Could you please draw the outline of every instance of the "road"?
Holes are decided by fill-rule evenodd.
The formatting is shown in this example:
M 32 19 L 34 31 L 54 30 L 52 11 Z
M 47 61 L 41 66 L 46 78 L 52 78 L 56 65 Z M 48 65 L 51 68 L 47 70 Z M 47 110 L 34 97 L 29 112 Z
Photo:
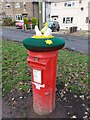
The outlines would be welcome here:
M 73 49 L 71 50 L 79 51 L 83 53 L 88 53 L 88 36 L 86 37 L 81 36 L 77 36 L 69 35 L 59 34 L 56 32 L 54 32 L 53 35 L 56 36 L 57 36 L 65 40 L 65 47 L 68 48 Z M 8 39 L 16 41 L 21 41 L 26 38 L 31 37 L 35 34 L 34 30 L 32 31 L 33 30 L 29 31 L 31 30 L 24 32 L 26 31 L 19 30 L 21 29 L 11 28 L 12 27 L 8 28 L 4 27 L 1 29 L 0 27 L 0 37 L 1 35 L 3 39 Z

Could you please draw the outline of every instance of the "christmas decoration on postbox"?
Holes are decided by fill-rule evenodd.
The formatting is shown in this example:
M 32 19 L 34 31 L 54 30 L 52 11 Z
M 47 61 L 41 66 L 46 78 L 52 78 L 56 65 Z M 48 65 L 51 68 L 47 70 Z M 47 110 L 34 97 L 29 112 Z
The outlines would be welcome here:
M 57 66 L 58 54 L 59 49 L 63 48 L 65 44 L 65 41 L 62 39 L 58 37 L 52 36 L 52 31 L 49 27 L 48 29 L 48 23 L 46 23 L 44 28 L 41 29 L 41 32 L 36 24 L 35 29 L 36 34 L 30 38 L 27 38 L 23 40 L 23 44 L 24 46 L 28 51 L 28 56 L 27 61 L 29 66 L 31 66 L 32 70 L 32 79 L 33 97 L 33 107 L 35 112 L 41 115 L 49 114 L 50 113 L 54 110 L 55 106 L 56 83 L 56 70 Z

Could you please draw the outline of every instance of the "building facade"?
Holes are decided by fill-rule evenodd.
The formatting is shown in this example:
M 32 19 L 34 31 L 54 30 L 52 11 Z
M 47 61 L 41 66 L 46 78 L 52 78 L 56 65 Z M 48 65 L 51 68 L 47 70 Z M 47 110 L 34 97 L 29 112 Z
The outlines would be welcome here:
M 27 17 L 32 18 L 32 17 L 36 17 L 38 20 L 38 2 L 2 2 L 1 4 L 0 2 L 1 7 L 0 8 L 0 12 L 3 18 L 4 17 L 9 17 L 16 21 L 22 20 L 23 18 L 23 14 L 27 14 Z
M 76 26 L 78 30 L 88 30 L 90 25 L 90 19 L 88 11 L 89 11 L 90 7 L 89 0 L 76 0 L 72 1 L 74 0 L 70 1 L 68 0 L 68 1 L 56 3 L 51 3 L 51 12 L 50 16 L 51 20 L 55 20 L 59 22 L 60 26 L 60 29 L 68 29 L 73 26 Z

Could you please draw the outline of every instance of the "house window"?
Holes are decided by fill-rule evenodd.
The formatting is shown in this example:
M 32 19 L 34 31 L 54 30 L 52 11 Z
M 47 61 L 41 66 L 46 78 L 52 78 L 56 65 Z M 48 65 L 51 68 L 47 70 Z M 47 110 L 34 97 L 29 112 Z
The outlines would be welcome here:
M 10 15 L 6 15 L 6 18 L 12 18 L 12 16 Z
M 82 0 L 79 0 L 79 3 L 82 3 Z
M 67 3 L 64 3 L 64 6 L 67 6 Z
M 12 18 L 12 16 L 10 15 L 7 16 L 10 18 Z
M 73 21 L 73 17 L 71 17 L 71 24 Z
M 75 2 L 71 2 L 73 1 L 69 2 L 65 2 L 64 4 L 64 7 L 71 7 L 75 5 Z
M 10 4 L 6 4 L 5 8 L 6 6 L 6 8 L 10 8 Z
M 65 23 L 65 18 L 63 18 L 63 23 Z
M 22 15 L 15 15 L 15 19 L 18 20 L 22 20 Z
M 90 24 L 90 18 L 88 17 L 87 16 L 85 22 Z
M 76 5 L 75 4 L 75 2 L 72 2 L 72 6 Z
M 67 23 L 73 23 L 73 17 L 64 17 L 63 19 L 63 23 L 69 24 Z
M 20 8 L 20 3 L 18 2 L 19 3 L 15 3 L 15 8 Z
M 71 3 L 70 3 L 66 6 L 71 7 Z

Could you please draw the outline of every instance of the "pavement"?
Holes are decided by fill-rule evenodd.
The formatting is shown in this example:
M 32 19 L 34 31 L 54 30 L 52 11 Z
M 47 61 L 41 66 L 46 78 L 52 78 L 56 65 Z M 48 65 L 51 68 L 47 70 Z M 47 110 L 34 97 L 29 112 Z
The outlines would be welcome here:
M 78 34 L 77 36 L 77 33 L 75 34 L 64 33 L 63 31 L 63 34 L 60 30 L 59 32 L 53 32 L 52 36 L 53 35 L 59 37 L 65 40 L 65 48 L 68 48 L 72 50 L 77 51 L 84 53 L 88 53 L 88 47 L 90 43 L 88 40 L 88 35 L 80 35 Z M 33 30 L 29 30 L 25 31 L 20 29 L 16 29 L 15 27 L 5 27 L 1 28 L 0 26 L 0 37 L 2 37 L 2 39 L 6 39 L 15 41 L 19 41 L 22 42 L 22 40 L 26 39 L 24 38 L 32 37 L 35 33 L 35 31 Z

